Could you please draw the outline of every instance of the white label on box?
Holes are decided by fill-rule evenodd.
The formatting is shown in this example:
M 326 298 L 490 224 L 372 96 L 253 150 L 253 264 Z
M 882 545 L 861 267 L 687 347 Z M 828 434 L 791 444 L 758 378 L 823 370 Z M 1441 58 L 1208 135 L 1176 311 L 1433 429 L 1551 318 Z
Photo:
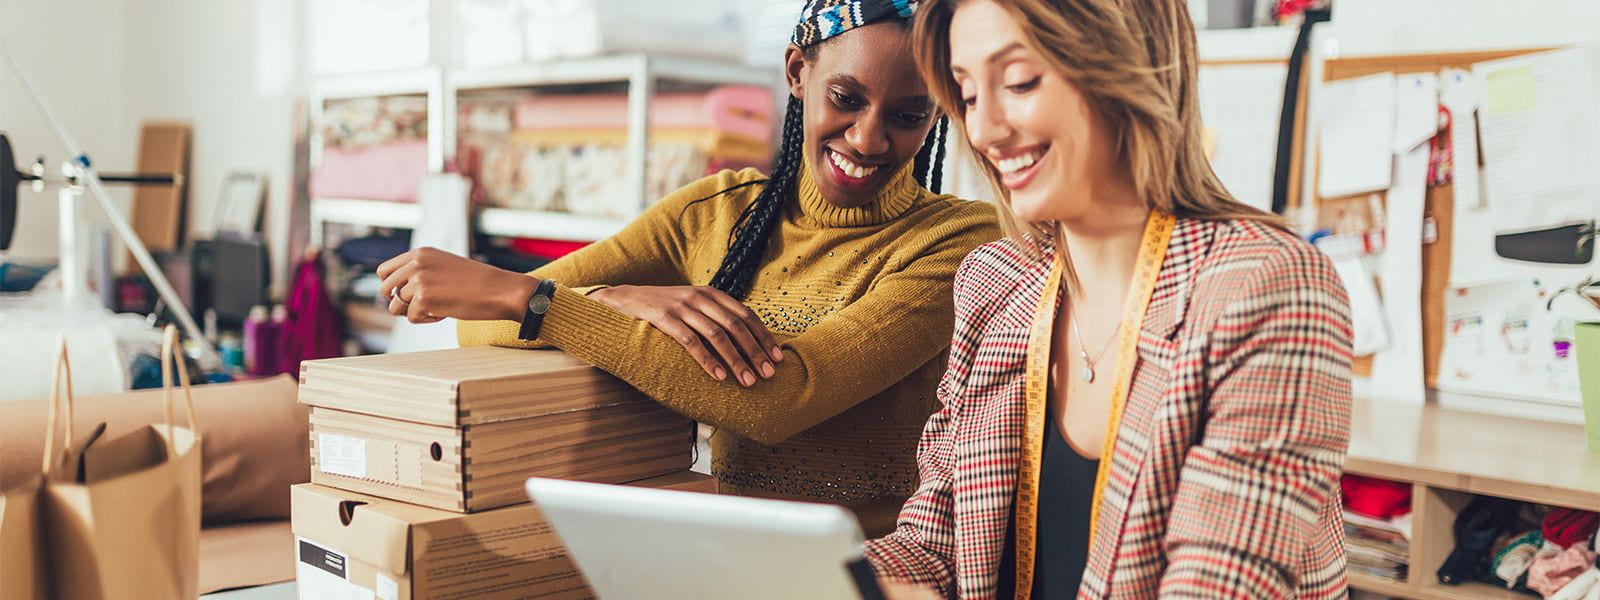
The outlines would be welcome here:
M 348 558 L 343 554 L 296 535 L 297 557 L 296 582 L 299 598 L 307 600 L 375 600 L 374 591 L 360 586 L 349 581 Z M 387 582 L 392 588 L 397 586 L 380 572 L 378 582 L 380 588 Z
M 348 570 L 347 559 L 344 555 L 296 536 L 297 552 L 296 574 L 299 597 L 303 599 L 329 599 L 344 600 L 348 595 Z
M 367 475 L 366 464 L 366 451 L 364 439 L 332 434 L 320 433 L 318 437 L 318 469 L 324 473 L 364 479 Z
M 397 582 L 382 572 L 376 573 L 376 595 L 378 600 L 398 600 L 399 596 L 399 592 Z

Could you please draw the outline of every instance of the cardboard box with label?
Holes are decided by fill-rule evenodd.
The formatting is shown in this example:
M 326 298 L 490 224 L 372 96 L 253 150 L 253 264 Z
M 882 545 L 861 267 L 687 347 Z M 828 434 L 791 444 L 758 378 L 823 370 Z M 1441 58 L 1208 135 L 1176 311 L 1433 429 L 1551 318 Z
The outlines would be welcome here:
M 311 406 L 311 482 L 451 511 L 474 512 L 526 502 L 521 482 L 535 476 L 612 483 L 633 481 L 689 469 L 694 443 L 692 421 L 661 406 L 609 374 L 558 351 L 493 348 L 470 348 L 310 361 L 303 366 L 300 401 Z
M 296 573 L 300 599 L 355 598 L 382 600 L 433 600 L 530 598 L 578 599 L 595 597 L 549 524 L 534 505 L 527 504 L 468 514 L 443 511 L 312 484 L 299 484 L 292 489 L 292 519 L 296 542 Z M 711 491 L 710 477 L 684 472 L 628 484 L 686 491 Z

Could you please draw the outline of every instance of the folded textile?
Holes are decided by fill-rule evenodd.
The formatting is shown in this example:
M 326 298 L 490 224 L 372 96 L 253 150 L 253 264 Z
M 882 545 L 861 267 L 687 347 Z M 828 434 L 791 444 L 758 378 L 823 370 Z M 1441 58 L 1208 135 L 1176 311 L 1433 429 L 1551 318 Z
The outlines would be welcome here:
M 703 130 L 740 136 L 765 144 L 770 143 L 774 129 L 775 103 L 770 89 L 756 86 L 722 86 L 703 93 L 664 93 L 653 96 L 649 112 L 649 123 L 653 131 L 659 129 Z M 628 97 L 623 94 L 572 94 L 568 95 L 539 95 L 526 98 L 517 104 L 513 121 L 516 129 L 542 131 L 592 130 L 626 130 L 628 123 Z
M 1379 519 L 1387 519 L 1410 512 L 1412 488 L 1409 484 L 1356 475 L 1347 474 L 1342 477 L 1340 482 L 1345 506 L 1349 511 Z
M 1441 582 L 1449 585 L 1478 580 L 1488 573 L 1494 543 L 1515 524 L 1523 503 L 1506 499 L 1484 496 L 1479 496 L 1468 504 L 1457 517 L 1454 527 L 1456 546 L 1436 573 Z
M 414 201 L 421 181 L 427 170 L 427 143 L 423 141 L 393 141 L 388 143 L 349 148 L 327 147 L 323 150 L 321 161 L 313 170 L 309 183 L 312 197 L 347 198 L 399 201 Z
M 1600 514 L 1592 512 L 1565 508 L 1552 508 L 1546 516 L 1542 527 L 1544 537 L 1564 548 L 1590 539 L 1600 527 Z
M 1549 599 L 1587 571 L 1594 570 L 1595 553 L 1580 545 L 1574 545 L 1569 548 L 1553 554 L 1542 552 L 1537 554 L 1528 570 L 1528 587 Z M 1550 542 L 1546 547 L 1560 547 Z
M 1600 589 L 1600 568 L 1591 567 L 1575 578 L 1553 595 L 1549 596 L 1551 600 L 1581 600 L 1594 594 L 1594 590 Z
M 1495 576 L 1505 581 L 1508 589 L 1514 587 L 1516 583 L 1527 570 L 1536 554 L 1543 545 L 1543 539 L 1541 533 L 1537 531 L 1531 531 L 1515 539 L 1497 553 L 1492 562 L 1491 569 Z

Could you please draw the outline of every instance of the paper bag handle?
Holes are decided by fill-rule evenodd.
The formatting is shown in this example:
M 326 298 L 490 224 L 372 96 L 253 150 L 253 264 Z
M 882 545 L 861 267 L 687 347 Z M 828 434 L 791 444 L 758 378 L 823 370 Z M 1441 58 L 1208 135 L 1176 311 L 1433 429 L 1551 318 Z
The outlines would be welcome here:
M 163 391 L 163 410 L 165 421 L 168 427 L 167 444 L 169 458 L 176 457 L 176 449 L 173 435 L 174 425 L 174 408 L 172 394 L 172 371 L 169 367 L 169 358 L 179 374 L 180 383 L 183 393 L 190 432 L 198 433 L 186 362 L 182 357 L 177 328 L 169 323 L 163 333 L 163 341 L 160 361 L 162 373 Z
M 57 351 L 54 358 L 51 391 L 47 420 L 48 426 L 42 463 L 41 473 L 46 477 L 51 474 L 55 465 L 71 454 L 73 418 L 73 396 L 70 365 L 65 334 L 58 337 Z M 63 443 L 62 453 L 58 455 L 54 452 L 55 438 L 60 425 L 60 412 L 64 412 L 66 432 Z

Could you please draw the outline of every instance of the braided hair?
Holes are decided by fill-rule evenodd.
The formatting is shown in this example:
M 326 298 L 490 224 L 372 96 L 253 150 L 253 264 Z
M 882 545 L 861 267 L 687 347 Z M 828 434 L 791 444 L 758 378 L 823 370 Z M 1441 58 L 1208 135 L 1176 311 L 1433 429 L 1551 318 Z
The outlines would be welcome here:
M 739 185 L 717 192 L 713 197 L 753 184 L 765 183 L 755 200 L 742 211 L 730 234 L 730 244 L 722 262 L 710 285 L 736 299 L 745 299 L 757 272 L 784 203 L 794 196 L 797 179 L 802 176 L 803 144 L 803 102 L 790 95 L 785 112 L 780 144 L 772 161 L 772 172 L 768 179 Z M 947 120 L 941 117 L 935 124 L 915 158 L 914 171 L 916 179 L 935 194 L 940 193 L 945 153 L 945 138 L 948 128 Z

